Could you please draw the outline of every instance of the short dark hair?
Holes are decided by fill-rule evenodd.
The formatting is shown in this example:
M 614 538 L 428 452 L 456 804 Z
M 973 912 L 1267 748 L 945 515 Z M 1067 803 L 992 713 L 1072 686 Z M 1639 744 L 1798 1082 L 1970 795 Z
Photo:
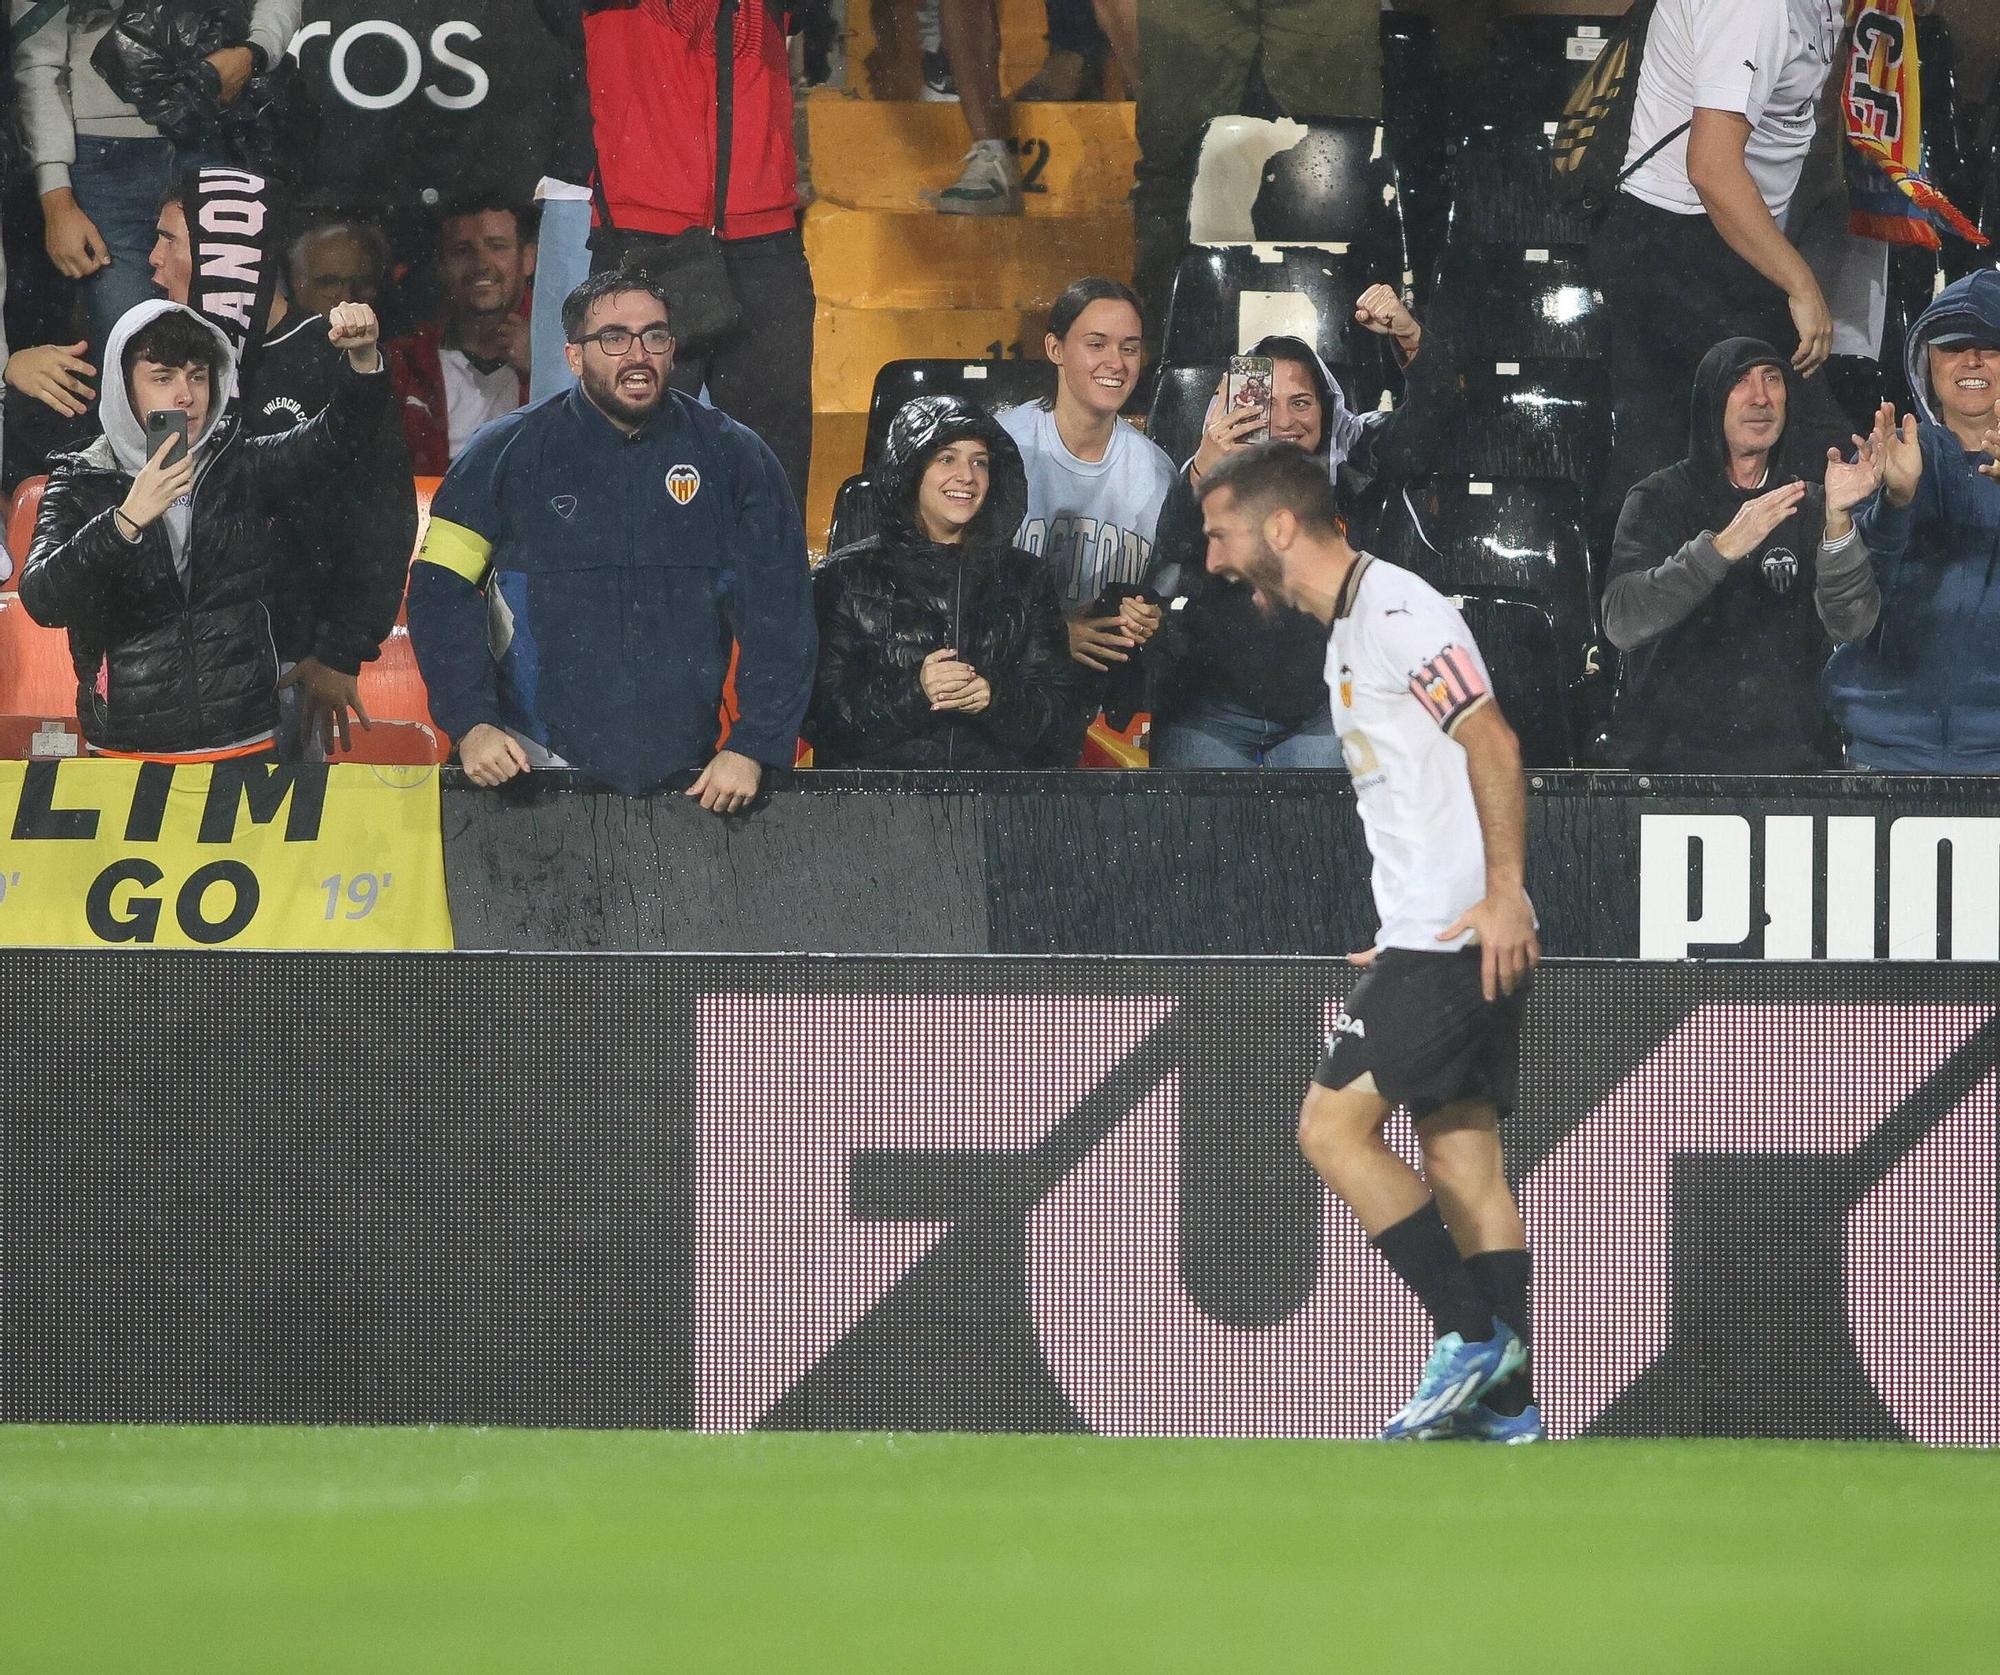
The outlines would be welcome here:
M 1065 338 L 1080 316 L 1091 304 L 1101 301 L 1118 301 L 1130 305 L 1143 321 L 1143 311 L 1137 294 L 1128 286 L 1116 280 L 1100 276 L 1089 276 L 1073 281 L 1060 292 L 1051 307 L 1047 330 L 1059 340 Z
M 1259 519 L 1281 509 L 1290 510 L 1304 530 L 1324 536 L 1345 534 L 1346 526 L 1325 459 L 1283 441 L 1269 441 L 1232 453 L 1201 478 L 1197 494 L 1202 501 L 1226 488 L 1246 512 Z
M 563 302 L 561 314 L 563 332 L 566 340 L 573 342 L 578 339 L 591 308 L 604 299 L 627 292 L 642 292 L 656 299 L 671 323 L 671 300 L 660 282 L 641 266 L 621 265 L 617 268 L 591 274 L 571 291 Z
M 443 201 L 433 213 L 433 226 L 438 242 L 442 243 L 445 228 L 450 221 L 490 213 L 505 214 L 513 218 L 518 242 L 524 245 L 535 242 L 538 235 L 538 218 L 534 210 L 508 198 L 491 193 L 466 195 Z
M 139 360 L 169 367 L 200 365 L 208 370 L 212 383 L 219 383 L 224 365 L 223 351 L 212 329 L 178 307 L 155 317 L 134 333 L 124 346 L 121 371 L 128 387 Z

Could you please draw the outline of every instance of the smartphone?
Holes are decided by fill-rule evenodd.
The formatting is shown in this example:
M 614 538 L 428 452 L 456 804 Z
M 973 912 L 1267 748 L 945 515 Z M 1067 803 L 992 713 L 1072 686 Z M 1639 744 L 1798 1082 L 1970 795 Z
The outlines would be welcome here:
M 1259 407 L 1265 415 L 1265 423 L 1242 439 L 1252 444 L 1269 438 L 1269 417 L 1273 396 L 1274 360 L 1266 356 L 1241 355 L 1231 357 L 1226 378 L 1224 408 L 1225 413 L 1233 413 L 1244 407 Z
M 177 438 L 176 444 L 168 454 L 165 464 L 176 464 L 186 457 L 188 450 L 188 414 L 181 409 L 156 410 L 147 416 L 147 453 L 149 459 L 158 452 L 162 440 L 170 435 Z

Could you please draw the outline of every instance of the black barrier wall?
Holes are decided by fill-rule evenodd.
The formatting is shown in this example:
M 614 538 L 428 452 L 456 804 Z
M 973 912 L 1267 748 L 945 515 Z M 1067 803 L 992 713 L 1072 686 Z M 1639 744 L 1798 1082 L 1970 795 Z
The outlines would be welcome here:
M 452 911 L 458 947 L 574 951 L 762 951 L 1198 955 L 1336 955 L 1371 943 L 1376 926 L 1362 832 L 1345 775 L 1309 773 L 791 773 L 751 817 L 720 822 L 678 795 L 636 800 L 574 790 L 563 775 L 537 775 L 525 795 L 497 796 L 448 779 L 443 813 Z M 1547 772 L 1530 777 L 1529 874 L 1549 951 L 1573 957 L 2000 960 L 2000 780 L 1834 777 L 1763 780 Z
M 1409 1391 L 1427 1345 L 1417 1312 L 1295 1155 L 1292 1118 L 1328 1017 L 1354 976 L 1340 962 L 229 955 L 4 953 L 0 965 L 35 1022 L 0 1124 L 0 1420 L 443 1421 L 612 1426 L 989 1428 L 1213 1435 L 1367 1436 Z M 1523 1108 L 1506 1137 L 1537 1252 L 1540 1393 L 1556 1435 L 1783 1435 L 2000 1443 L 2000 1264 L 1996 1264 L 1996 1048 L 2000 971 L 1986 966 L 1546 965 L 1529 1009 Z

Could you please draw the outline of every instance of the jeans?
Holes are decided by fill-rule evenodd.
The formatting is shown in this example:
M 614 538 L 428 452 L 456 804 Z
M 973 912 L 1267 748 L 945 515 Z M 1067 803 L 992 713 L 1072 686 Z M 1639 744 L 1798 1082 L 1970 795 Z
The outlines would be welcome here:
M 73 194 L 104 240 L 111 264 L 80 282 L 93 361 L 100 361 L 104 344 L 119 318 L 133 307 L 161 296 L 152 279 L 148 259 L 155 241 L 160 205 L 176 167 L 174 148 L 166 139 L 109 139 L 78 134 L 71 178 Z
M 1293 729 L 1234 705 L 1204 700 L 1169 722 L 1155 724 L 1151 753 L 1152 767 L 1170 769 L 1344 769 L 1345 763 L 1329 711 L 1326 707 Z
M 587 200 L 550 199 L 542 204 L 531 318 L 531 401 L 566 390 L 573 381 L 564 353 L 565 339 L 561 318 L 563 300 L 588 276 L 591 205 Z

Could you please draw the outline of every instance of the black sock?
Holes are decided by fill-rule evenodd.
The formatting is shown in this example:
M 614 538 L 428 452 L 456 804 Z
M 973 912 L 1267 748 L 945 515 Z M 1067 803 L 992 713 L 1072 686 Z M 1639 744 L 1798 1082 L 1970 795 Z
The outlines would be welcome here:
M 1527 1250 L 1504 1250 L 1479 1253 L 1464 1259 L 1464 1265 L 1494 1315 L 1515 1331 L 1525 1344 L 1530 1341 L 1530 1305 L 1531 1258 Z M 1502 1415 L 1518 1415 L 1534 1399 L 1529 1369 L 1523 1368 L 1483 1396 L 1485 1404 Z
M 1437 1336 L 1458 1332 L 1469 1343 L 1491 1338 L 1493 1313 L 1461 1258 L 1433 1198 L 1415 1212 L 1385 1230 L 1371 1242 L 1430 1314 Z

